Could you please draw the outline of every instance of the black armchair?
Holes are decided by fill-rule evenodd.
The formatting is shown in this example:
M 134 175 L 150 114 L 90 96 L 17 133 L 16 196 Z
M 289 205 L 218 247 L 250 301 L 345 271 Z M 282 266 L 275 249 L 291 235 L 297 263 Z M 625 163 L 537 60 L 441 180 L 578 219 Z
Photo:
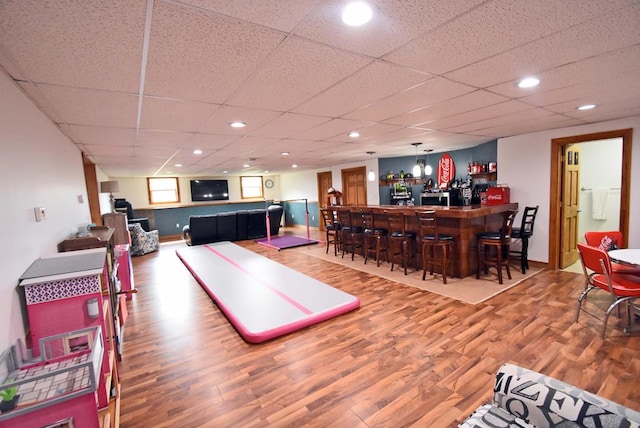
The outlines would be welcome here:
M 115 211 L 126 214 L 129 224 L 138 223 L 140 224 L 145 232 L 149 232 L 150 230 L 149 222 L 148 218 L 135 218 L 134 211 L 131 204 L 123 198 L 115 198 L 114 201 L 114 207 Z

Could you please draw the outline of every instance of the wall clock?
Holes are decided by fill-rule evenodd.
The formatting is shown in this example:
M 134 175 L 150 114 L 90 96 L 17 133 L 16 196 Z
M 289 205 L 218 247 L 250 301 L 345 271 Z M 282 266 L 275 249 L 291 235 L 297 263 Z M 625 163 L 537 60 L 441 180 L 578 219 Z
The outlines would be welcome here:
M 269 189 L 273 188 L 274 184 L 273 180 L 269 179 L 268 178 L 265 182 L 265 187 Z

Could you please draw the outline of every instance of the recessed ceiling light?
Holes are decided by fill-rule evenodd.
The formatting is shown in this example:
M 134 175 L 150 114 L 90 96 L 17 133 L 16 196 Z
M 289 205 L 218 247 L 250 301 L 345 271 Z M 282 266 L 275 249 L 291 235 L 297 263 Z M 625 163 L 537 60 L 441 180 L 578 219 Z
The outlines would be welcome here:
M 182 164 L 178 163 L 176 164 L 174 164 L 174 166 L 179 168 L 183 166 Z
M 358 138 L 360 136 L 359 132 L 355 131 L 353 131 L 349 133 L 348 136 L 352 138 Z
M 292 168 L 296 168 L 299 166 L 296 164 L 292 164 Z
M 540 82 L 540 80 L 534 77 L 527 77 L 519 81 L 518 86 L 521 88 L 529 88 L 537 86 Z
M 193 154 L 198 155 L 202 154 L 203 153 L 202 150 L 198 149 L 195 149 L 193 152 Z
M 367 23 L 371 20 L 372 16 L 372 10 L 368 3 L 361 1 L 355 1 L 346 5 L 343 10 L 342 15 L 342 19 L 345 24 L 349 26 L 359 26 L 363 25 Z
M 230 126 L 234 128 L 242 128 L 246 127 L 246 123 L 238 121 L 237 121 L 230 123 Z
M 589 110 L 594 108 L 597 106 L 594 104 L 586 104 L 588 105 L 583 105 L 576 108 L 579 110 Z
M 282 157 L 283 156 L 287 156 L 291 153 L 284 151 L 286 152 L 281 152 Z
M 243 164 L 243 167 L 246 168 L 250 167 L 250 164 Z
M 224 174 L 227 174 L 228 172 L 229 171 L 225 170 L 221 172 Z

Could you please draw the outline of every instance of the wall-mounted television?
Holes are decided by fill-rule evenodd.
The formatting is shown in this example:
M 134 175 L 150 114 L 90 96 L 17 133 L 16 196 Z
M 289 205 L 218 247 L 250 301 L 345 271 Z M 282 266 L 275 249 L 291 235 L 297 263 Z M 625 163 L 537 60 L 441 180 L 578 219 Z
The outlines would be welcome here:
M 202 201 L 206 201 L 229 200 L 228 185 L 228 180 L 214 180 L 206 179 L 204 180 L 190 180 L 191 192 L 191 199 L 193 202 Z

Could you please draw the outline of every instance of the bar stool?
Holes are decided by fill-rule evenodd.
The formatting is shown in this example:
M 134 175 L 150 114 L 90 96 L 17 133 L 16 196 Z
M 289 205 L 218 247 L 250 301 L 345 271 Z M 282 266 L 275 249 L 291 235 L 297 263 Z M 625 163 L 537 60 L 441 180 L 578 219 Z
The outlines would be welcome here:
M 342 245 L 342 258 L 344 258 L 344 254 L 348 251 L 349 246 L 351 246 L 352 262 L 354 258 L 356 248 L 362 248 L 362 241 L 363 231 L 361 219 L 359 222 L 354 221 L 354 216 L 356 216 L 360 219 L 360 214 L 353 213 L 347 208 L 337 209 L 338 220 L 340 224 L 339 238 Z
M 505 267 L 509 280 L 511 277 L 509 262 L 509 253 L 513 223 L 518 210 L 508 210 L 503 213 L 502 225 L 499 231 L 495 231 L 483 232 L 476 235 L 477 239 L 477 269 L 476 278 L 480 280 L 480 274 L 482 269 L 486 275 L 490 267 L 496 267 L 498 275 L 499 284 L 503 284 L 502 268 Z
M 334 255 L 337 256 L 338 247 L 339 241 L 338 236 L 339 234 L 340 224 L 337 219 L 334 210 L 329 210 L 326 208 L 321 208 L 321 213 L 323 217 L 324 224 L 325 230 L 326 250 L 326 254 L 328 254 L 330 244 L 333 244 L 334 248 Z
M 366 264 L 370 255 L 374 254 L 378 268 L 380 264 L 380 258 L 381 252 L 385 254 L 385 257 L 388 263 L 388 252 L 387 237 L 388 233 L 387 229 L 380 227 L 376 224 L 374 214 L 372 210 L 361 210 L 362 219 L 364 228 L 363 232 L 364 250 L 364 263 Z
M 433 209 L 428 211 L 417 211 L 416 215 L 419 227 L 419 236 L 423 262 L 423 275 L 422 279 L 425 280 L 428 266 L 432 276 L 434 271 L 434 266 L 439 265 L 442 271 L 443 283 L 447 284 L 447 269 L 451 261 L 450 257 L 453 253 L 453 247 L 454 241 L 453 236 L 438 233 L 436 213 Z M 440 257 L 436 257 L 436 249 L 441 251 Z
M 416 234 L 413 232 L 408 232 L 406 229 L 405 215 L 400 211 L 395 210 L 391 211 L 384 211 L 387 218 L 388 228 L 388 253 L 391 260 L 391 271 L 393 271 L 395 262 L 400 256 L 400 263 L 404 270 L 404 274 L 407 275 L 407 269 L 409 261 L 409 257 L 414 258 L 415 252 Z
M 512 229 L 511 238 L 514 240 L 521 240 L 521 250 L 510 250 L 510 254 L 514 254 L 520 257 L 521 267 L 522 273 L 525 274 L 527 269 L 529 269 L 528 258 L 528 248 L 529 238 L 532 237 L 534 228 L 535 220 L 539 206 L 533 207 L 525 207 L 522 218 L 521 225 L 519 228 L 513 227 Z

